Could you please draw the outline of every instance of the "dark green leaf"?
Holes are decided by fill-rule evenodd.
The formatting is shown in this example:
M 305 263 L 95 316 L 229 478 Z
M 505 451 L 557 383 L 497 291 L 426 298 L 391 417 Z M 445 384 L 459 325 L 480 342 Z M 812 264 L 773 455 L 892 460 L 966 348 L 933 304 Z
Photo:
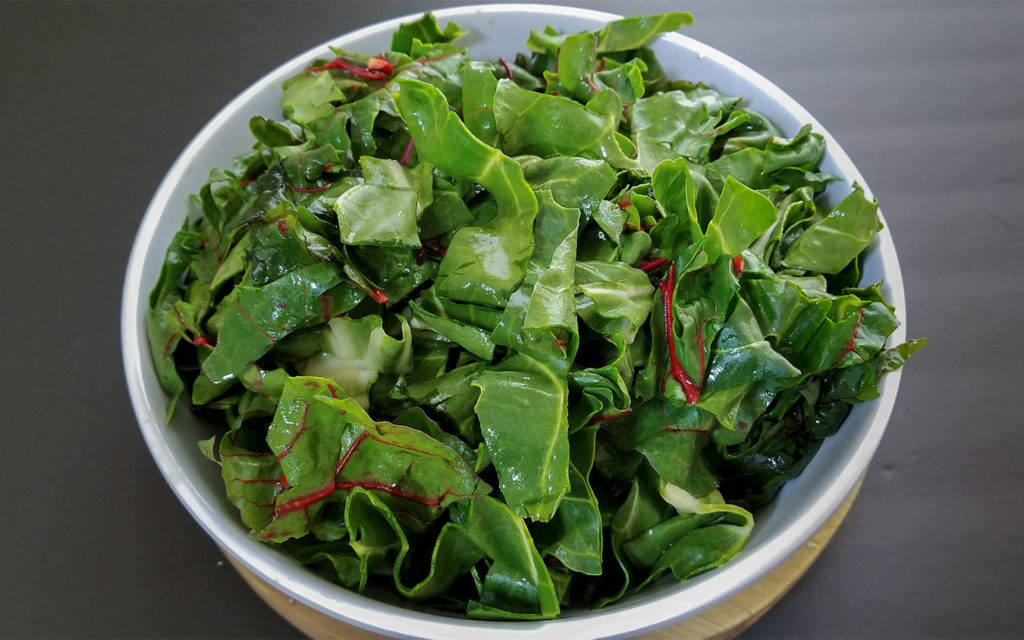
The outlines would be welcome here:
M 603 539 L 601 521 L 597 500 L 586 477 L 570 463 L 569 471 L 570 489 L 561 502 L 553 518 L 547 523 L 538 526 L 534 534 L 536 543 L 541 553 L 553 555 L 572 571 L 590 575 L 601 575 Z
M 331 263 L 319 263 L 300 268 L 262 287 L 236 287 L 237 296 L 226 302 L 224 323 L 218 334 L 217 346 L 203 364 L 203 373 L 213 381 L 223 381 L 233 378 L 271 349 L 276 342 L 293 331 L 323 317 L 322 295 L 341 281 L 341 271 Z
M 537 373 L 514 371 L 485 371 L 472 384 L 481 391 L 476 407 L 484 439 L 493 458 L 505 502 L 520 516 L 544 522 L 551 519 L 569 488 L 569 458 L 567 408 L 567 389 L 564 382 L 550 373 Z

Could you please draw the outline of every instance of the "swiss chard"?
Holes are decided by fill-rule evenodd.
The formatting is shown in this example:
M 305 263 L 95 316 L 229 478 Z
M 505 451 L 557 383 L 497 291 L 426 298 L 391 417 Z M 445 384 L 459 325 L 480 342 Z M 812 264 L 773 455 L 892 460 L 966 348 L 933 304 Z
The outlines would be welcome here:
M 649 40 L 693 21 L 685 12 L 625 18 L 584 34 L 531 30 L 526 55 L 475 61 L 454 42 L 464 31 L 428 14 L 397 29 L 389 52 L 332 51 L 284 83 L 280 113 L 254 116 L 248 123 L 256 144 L 228 170 L 216 170 L 190 203 L 194 215 L 174 237 L 149 300 L 147 323 L 154 367 L 174 406 L 183 395 L 206 414 L 222 413 L 224 432 L 200 442 L 202 454 L 220 464 L 227 497 L 256 538 L 279 545 L 302 563 L 322 566 L 347 588 L 390 588 L 399 596 L 485 620 L 546 619 L 574 606 L 602 607 L 669 575 L 681 581 L 726 562 L 741 549 L 753 526 L 752 513 L 802 470 L 855 404 L 878 396 L 881 377 L 900 367 L 925 341 L 888 344 L 898 322 L 878 283 L 861 284 L 863 257 L 880 226 L 876 204 L 858 187 L 830 210 L 817 201 L 831 177 L 820 171 L 825 139 L 805 126 L 788 139 L 765 116 L 706 85 L 666 78 Z

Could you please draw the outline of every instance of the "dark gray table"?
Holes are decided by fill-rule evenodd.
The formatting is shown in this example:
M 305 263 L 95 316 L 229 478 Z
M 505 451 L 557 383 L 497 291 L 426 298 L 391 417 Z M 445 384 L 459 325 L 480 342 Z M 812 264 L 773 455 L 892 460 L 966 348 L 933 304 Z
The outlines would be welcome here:
M 158 181 L 191 136 L 229 99 L 279 62 L 329 37 L 380 19 L 427 8 L 428 4 L 384 2 L 139 4 L 0 4 L 0 139 L 3 229 L 0 233 L 3 425 L 0 569 L 0 637 L 292 637 L 298 634 L 252 594 L 171 494 L 142 443 L 129 406 L 120 363 L 118 315 L 123 271 L 133 234 Z M 691 2 L 671 4 L 694 12 L 698 22 L 686 31 L 762 72 L 810 110 L 842 142 L 881 202 L 900 253 L 908 295 L 910 333 L 932 339 L 907 370 L 890 428 L 848 519 L 808 575 L 746 637 L 881 638 L 1023 637 L 1019 574 L 1024 563 L 1021 456 L 1024 422 L 1020 417 L 1024 255 L 1021 145 L 1024 140 L 1024 3 Z M 649 2 L 584 3 L 597 8 L 634 13 L 666 11 L 671 5 Z

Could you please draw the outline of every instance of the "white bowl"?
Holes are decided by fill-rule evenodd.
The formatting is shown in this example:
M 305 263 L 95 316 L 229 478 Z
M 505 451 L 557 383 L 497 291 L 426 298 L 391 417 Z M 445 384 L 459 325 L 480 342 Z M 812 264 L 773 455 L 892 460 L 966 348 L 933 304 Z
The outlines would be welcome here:
M 122 311 L 122 344 L 127 381 L 137 420 L 152 455 L 172 489 L 206 532 L 241 564 L 286 595 L 345 622 L 390 635 L 438 638 L 469 637 L 486 629 L 487 638 L 557 637 L 561 640 L 630 635 L 678 621 L 739 593 L 791 555 L 827 521 L 864 473 L 882 437 L 894 403 L 900 376 L 898 371 L 884 378 L 879 399 L 855 407 L 837 434 L 827 440 L 802 474 L 787 485 L 773 503 L 756 514 L 756 525 L 745 549 L 725 566 L 681 584 L 665 579 L 636 597 L 598 611 L 568 611 L 558 620 L 539 622 L 482 622 L 449 617 L 367 597 L 327 582 L 279 550 L 250 538 L 235 509 L 228 501 L 216 466 L 201 456 L 196 444 L 204 429 L 188 411 L 180 411 L 165 425 L 167 398 L 156 379 L 147 344 L 145 321 L 147 296 L 156 281 L 169 241 L 185 219 L 187 197 L 201 188 L 212 168 L 223 167 L 253 144 L 246 122 L 255 114 L 280 118 L 280 84 L 317 57 L 329 56 L 328 46 L 373 53 L 389 48 L 391 32 L 402 22 L 419 17 L 419 13 L 366 27 L 310 49 L 268 73 L 224 107 L 191 141 L 165 176 L 145 214 L 133 246 L 124 285 Z M 842 178 L 825 193 L 832 205 L 856 182 L 872 197 L 863 179 L 839 145 L 809 113 L 777 87 L 747 67 L 715 49 L 677 33 L 663 36 L 652 46 L 670 77 L 704 82 L 728 94 L 743 96 L 747 105 L 765 114 L 789 137 L 806 122 L 828 142 L 822 170 Z M 470 33 L 458 43 L 468 47 L 474 58 L 491 59 L 524 51 L 529 28 L 547 25 L 570 32 L 594 29 L 619 16 L 596 11 L 531 4 L 499 4 L 436 10 L 438 21 L 455 21 Z M 902 322 L 906 317 L 902 278 L 891 236 L 885 229 L 877 237 L 864 264 L 865 282 L 884 281 L 883 291 Z M 891 338 L 894 344 L 906 340 L 902 325 Z

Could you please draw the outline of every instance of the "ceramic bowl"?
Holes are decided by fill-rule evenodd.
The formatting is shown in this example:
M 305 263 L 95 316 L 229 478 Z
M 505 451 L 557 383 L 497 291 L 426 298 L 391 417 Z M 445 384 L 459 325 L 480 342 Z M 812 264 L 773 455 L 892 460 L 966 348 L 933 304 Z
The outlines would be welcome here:
M 302 70 L 315 57 L 330 57 L 329 46 L 372 53 L 388 49 L 392 30 L 420 13 L 363 28 L 318 45 L 275 68 L 231 101 L 194 137 L 165 176 L 146 211 L 134 243 L 124 285 L 122 313 L 122 341 L 126 377 L 136 416 L 148 447 L 171 488 L 208 535 L 243 566 L 287 596 L 345 622 L 389 635 L 438 638 L 474 637 L 481 632 L 488 638 L 557 638 L 561 640 L 630 635 L 675 622 L 732 597 L 768 573 L 807 541 L 839 507 L 867 468 L 887 425 L 899 383 L 899 371 L 889 375 L 880 386 L 881 398 L 855 407 L 837 435 L 828 439 L 803 473 L 785 487 L 776 500 L 756 514 L 756 526 L 745 549 L 725 566 L 680 584 L 668 579 L 631 598 L 598 611 L 569 611 L 553 621 L 504 623 L 471 621 L 411 607 L 394 600 L 362 595 L 327 582 L 280 551 L 249 537 L 235 507 L 228 502 L 217 467 L 203 457 L 195 444 L 206 432 L 189 410 L 181 410 L 166 424 L 167 399 L 154 374 L 145 331 L 146 298 L 157 278 L 167 246 L 186 216 L 186 200 L 205 183 L 210 169 L 224 166 L 253 144 L 247 123 L 252 114 L 278 118 L 281 81 Z M 827 153 L 821 169 L 840 178 L 825 194 L 829 204 L 835 204 L 857 181 L 872 198 L 864 180 L 840 146 L 806 110 L 769 81 L 727 55 L 677 32 L 660 38 L 652 45 L 669 77 L 701 81 L 718 90 L 745 98 L 743 103 L 765 114 L 790 137 L 808 122 L 827 140 Z M 530 28 L 548 25 L 567 33 L 595 29 L 617 16 L 601 12 L 544 5 L 500 4 L 436 10 L 439 22 L 454 21 L 470 33 L 459 41 L 476 59 L 493 59 L 523 51 Z M 901 319 L 906 317 L 900 269 L 891 236 L 885 229 L 877 237 L 864 264 L 865 282 L 885 281 L 883 291 Z M 891 338 L 894 344 L 906 340 L 902 326 Z

